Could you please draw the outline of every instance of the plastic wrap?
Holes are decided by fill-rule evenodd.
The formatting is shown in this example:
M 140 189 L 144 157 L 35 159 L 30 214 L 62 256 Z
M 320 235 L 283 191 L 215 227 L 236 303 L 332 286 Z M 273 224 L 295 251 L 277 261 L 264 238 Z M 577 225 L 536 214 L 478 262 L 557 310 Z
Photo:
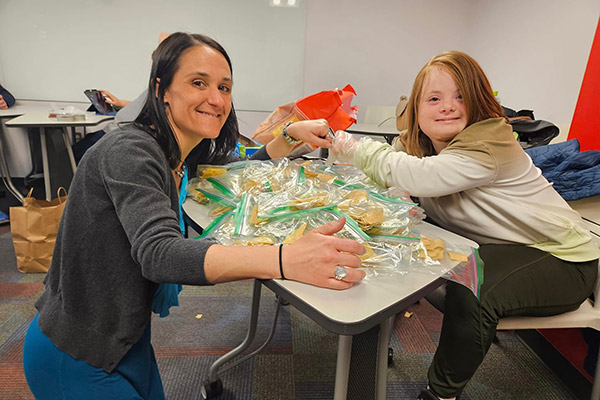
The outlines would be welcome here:
M 195 188 L 188 192 L 189 196 L 199 203 L 204 205 L 210 210 L 209 215 L 213 217 L 217 217 L 236 208 L 238 204 L 238 202 L 231 198 L 209 190 Z
M 336 163 L 343 164 L 353 164 L 353 158 L 359 142 L 350 134 L 342 130 L 338 130 L 335 134 L 332 142 L 332 146 L 329 151 L 327 162 L 327 164 L 332 164 Z
M 362 268 L 367 274 L 366 279 L 377 275 L 400 274 L 411 272 L 433 274 L 463 284 L 477 295 L 483 278 L 481 264 L 476 251 L 467 246 L 457 246 L 434 237 L 423 237 L 416 231 L 425 214 L 405 191 L 394 188 L 384 188 L 377 185 L 354 167 L 339 165 L 328 165 L 318 161 L 293 162 L 284 159 L 268 161 L 246 161 L 212 169 L 209 165 L 199 167 L 200 177 L 193 179 L 188 186 L 188 194 L 211 209 L 211 215 L 220 216 L 204 232 L 203 238 L 211 238 L 222 244 L 235 246 L 287 244 L 293 243 L 314 228 L 344 216 L 347 224 L 335 236 L 357 240 L 365 245 L 366 253 L 361 256 Z
M 255 204 L 250 196 L 245 196 L 234 211 L 225 214 L 216 220 L 204 230 L 204 234 L 199 238 L 210 238 L 226 245 L 255 245 L 260 244 L 264 245 L 284 243 L 289 244 L 293 243 L 309 231 L 324 224 L 338 219 L 345 215 L 335 207 L 324 207 L 278 214 L 256 219 L 256 215 L 252 212 Z M 335 236 L 352 239 L 364 242 L 370 239 L 351 218 L 347 218 L 345 226 Z
M 243 192 L 255 195 L 262 193 L 275 193 L 286 192 L 294 187 L 298 178 L 298 166 L 293 163 L 290 163 L 288 159 L 284 158 L 276 161 L 254 161 L 248 162 L 243 170 L 240 174 Z
M 426 236 L 420 236 L 419 246 L 413 256 L 421 260 L 422 266 L 414 270 L 440 275 L 441 272 L 443 278 L 460 284 L 466 287 L 473 292 L 476 297 L 479 298 L 480 288 L 484 278 L 483 273 L 483 262 L 479 257 L 477 249 L 467 245 L 458 245 L 441 239 L 436 237 Z M 450 269 L 441 265 L 452 265 Z M 414 236 L 419 233 L 413 232 Z
M 456 267 L 447 272 L 443 277 L 447 279 L 463 285 L 472 291 L 475 296 L 479 299 L 481 286 L 484 280 L 484 264 L 479 255 L 478 249 L 465 246 L 449 246 L 448 254 L 451 259 L 459 260 L 460 264 Z

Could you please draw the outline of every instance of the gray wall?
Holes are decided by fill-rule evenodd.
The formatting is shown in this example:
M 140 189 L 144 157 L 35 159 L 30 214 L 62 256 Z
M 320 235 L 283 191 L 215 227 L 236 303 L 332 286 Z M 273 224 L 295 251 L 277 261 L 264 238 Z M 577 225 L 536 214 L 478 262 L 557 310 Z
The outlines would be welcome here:
M 409 94 L 414 77 L 422 65 L 435 54 L 450 49 L 465 50 L 480 62 L 505 105 L 517 109 L 533 109 L 537 118 L 568 126 L 572 117 L 600 11 L 600 0 L 426 0 L 300 0 L 300 8 L 269 8 L 267 0 L 85 0 L 0 0 L 0 80 L 20 99 L 86 101 L 82 91 L 86 88 L 106 88 L 125 98 L 133 98 L 144 88 L 150 66 L 150 54 L 155 47 L 160 32 L 182 30 L 212 35 L 227 48 L 234 64 L 234 101 L 237 109 L 253 111 L 242 115 L 242 133 L 250 136 L 256 124 L 277 106 L 311 93 L 352 84 L 359 93 L 354 102 L 360 108 L 359 121 L 363 118 L 368 105 L 395 105 L 400 95 Z
M 424 1 L 360 0 L 309 0 L 307 4 L 306 47 L 304 62 L 304 94 L 332 87 L 341 87 L 350 82 L 358 93 L 355 103 L 359 106 L 359 122 L 364 115 L 367 105 L 395 105 L 402 94 L 409 95 L 415 75 L 429 58 L 445 50 L 462 50 L 476 58 L 487 73 L 494 89 L 498 91 L 503 104 L 514 109 L 533 109 L 537 119 L 546 119 L 562 125 L 570 125 L 600 12 L 600 0 L 428 0 Z
M 146 87 L 151 62 L 150 58 L 160 32 L 186 31 L 206 34 L 215 38 L 225 47 L 231 57 L 234 69 L 234 102 L 239 109 L 268 110 L 302 96 L 302 85 L 305 25 L 305 7 L 287 8 L 270 7 L 266 0 L 111 0 L 0 0 L 0 74 L 6 86 L 18 99 L 86 101 L 83 90 L 89 88 L 101 88 L 111 90 L 120 97 L 132 99 Z

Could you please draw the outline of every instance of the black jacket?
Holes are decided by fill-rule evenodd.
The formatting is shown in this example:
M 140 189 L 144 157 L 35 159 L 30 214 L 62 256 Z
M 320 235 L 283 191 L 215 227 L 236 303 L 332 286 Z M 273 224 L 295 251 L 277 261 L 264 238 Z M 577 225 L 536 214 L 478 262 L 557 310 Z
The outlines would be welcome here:
M 9 107 L 13 106 L 15 104 L 15 100 L 14 96 L 3 87 L 0 84 L 0 94 L 3 98 Z

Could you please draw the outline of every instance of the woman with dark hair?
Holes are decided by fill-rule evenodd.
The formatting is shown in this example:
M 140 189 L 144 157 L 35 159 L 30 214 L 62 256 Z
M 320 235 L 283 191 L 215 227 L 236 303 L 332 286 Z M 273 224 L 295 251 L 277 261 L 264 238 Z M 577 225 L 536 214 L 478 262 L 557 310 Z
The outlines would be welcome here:
M 356 166 L 381 185 L 399 187 L 417 197 L 429 218 L 445 228 L 480 243 L 479 254 L 484 263 L 483 283 L 477 299 L 467 287 L 448 281 L 441 306 L 445 306 L 443 325 L 438 347 L 428 374 L 429 385 L 417 398 L 426 400 L 453 399 L 461 393 L 483 360 L 492 342 L 500 318 L 517 315 L 548 316 L 576 309 L 592 292 L 596 280 L 600 251 L 577 213 L 566 203 L 541 174 L 515 139 L 500 106 L 494 97 L 488 80 L 478 63 L 464 52 L 444 52 L 431 59 L 417 75 L 407 109 L 408 128 L 397 143 L 397 148 L 367 139 L 356 142 L 345 132 L 336 133 L 331 152 L 353 161 Z
M 174 33 L 164 40 L 154 52 L 146 103 L 135 123 L 122 123 L 119 128 L 105 135 L 82 159 L 71 186 L 69 198 L 59 229 L 51 267 L 45 281 L 45 291 L 36 303 L 38 311 L 27 332 L 23 353 L 25 376 L 36 399 L 164 399 L 163 389 L 150 339 L 151 312 L 168 313 L 168 307 L 177 302 L 177 284 L 205 285 L 251 278 L 285 278 L 335 289 L 346 289 L 362 279 L 365 273 L 357 270 L 364 247 L 358 242 L 332 236 L 345 224 L 343 219 L 319 227 L 292 244 L 281 247 L 229 247 L 207 240 L 190 240 L 183 237 L 180 227 L 180 203 L 188 169 L 183 161 L 209 163 L 226 161 L 237 140 L 237 127 L 231 99 L 233 83 L 231 64 L 225 50 L 213 40 L 201 35 Z M 328 147 L 326 120 L 295 122 L 254 156 L 260 159 L 283 157 L 293 149 L 297 140 Z M 334 270 L 340 265 L 348 266 L 344 280 L 336 280 Z

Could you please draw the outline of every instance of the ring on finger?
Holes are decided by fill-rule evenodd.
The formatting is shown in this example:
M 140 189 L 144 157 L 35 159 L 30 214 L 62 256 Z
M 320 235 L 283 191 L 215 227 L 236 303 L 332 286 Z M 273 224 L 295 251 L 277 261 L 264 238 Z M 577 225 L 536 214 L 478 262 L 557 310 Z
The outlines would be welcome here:
M 347 270 L 343 267 L 339 266 L 335 269 L 334 273 L 336 281 L 337 280 L 343 280 L 348 274 Z

